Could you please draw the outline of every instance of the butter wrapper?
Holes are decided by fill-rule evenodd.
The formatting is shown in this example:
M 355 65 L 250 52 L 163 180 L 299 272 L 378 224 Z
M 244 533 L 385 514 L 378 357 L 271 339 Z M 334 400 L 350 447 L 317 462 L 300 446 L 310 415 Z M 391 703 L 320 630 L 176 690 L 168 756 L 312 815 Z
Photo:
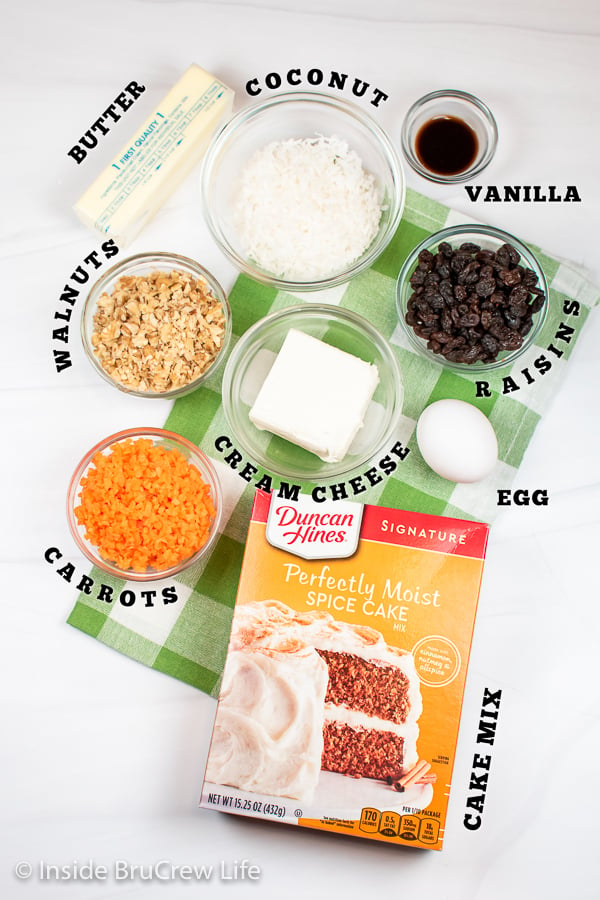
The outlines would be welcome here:
M 84 225 L 114 239 L 123 248 L 134 239 L 202 157 L 214 132 L 231 116 L 234 94 L 231 89 L 194 63 L 162 100 L 155 110 L 132 136 L 74 205 L 75 212 Z

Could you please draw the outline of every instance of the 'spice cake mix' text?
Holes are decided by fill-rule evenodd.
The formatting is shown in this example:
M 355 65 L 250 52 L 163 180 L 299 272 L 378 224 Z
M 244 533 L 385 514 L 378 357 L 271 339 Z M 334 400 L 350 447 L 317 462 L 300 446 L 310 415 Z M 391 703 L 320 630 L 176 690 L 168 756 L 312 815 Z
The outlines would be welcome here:
M 441 849 L 465 681 L 488 532 L 483 524 L 352 503 L 316 504 L 305 496 L 297 503 L 256 492 L 227 657 L 200 805 L 263 818 L 278 818 L 292 824 L 425 848 Z

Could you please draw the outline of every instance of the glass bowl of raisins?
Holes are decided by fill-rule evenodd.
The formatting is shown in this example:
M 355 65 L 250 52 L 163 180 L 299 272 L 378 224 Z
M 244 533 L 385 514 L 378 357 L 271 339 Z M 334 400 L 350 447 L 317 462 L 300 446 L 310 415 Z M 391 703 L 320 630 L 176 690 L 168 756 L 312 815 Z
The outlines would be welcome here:
M 430 359 L 452 369 L 478 371 L 509 366 L 533 344 L 542 326 L 547 310 L 548 287 L 544 271 L 533 253 L 515 237 L 503 231 L 487 226 L 471 224 L 450 227 L 432 234 L 416 246 L 404 263 L 397 280 L 396 301 L 399 318 L 411 345 Z

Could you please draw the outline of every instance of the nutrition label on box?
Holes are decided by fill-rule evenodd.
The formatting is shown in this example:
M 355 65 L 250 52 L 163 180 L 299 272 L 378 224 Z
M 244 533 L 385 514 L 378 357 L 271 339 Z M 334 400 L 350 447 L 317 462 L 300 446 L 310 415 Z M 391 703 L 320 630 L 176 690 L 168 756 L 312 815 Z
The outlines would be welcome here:
M 389 837 L 399 837 L 406 841 L 414 841 L 429 845 L 436 844 L 439 838 L 440 827 L 437 820 L 414 814 L 401 814 L 391 811 L 380 811 L 374 808 L 363 808 L 358 829 L 368 834 L 379 834 Z

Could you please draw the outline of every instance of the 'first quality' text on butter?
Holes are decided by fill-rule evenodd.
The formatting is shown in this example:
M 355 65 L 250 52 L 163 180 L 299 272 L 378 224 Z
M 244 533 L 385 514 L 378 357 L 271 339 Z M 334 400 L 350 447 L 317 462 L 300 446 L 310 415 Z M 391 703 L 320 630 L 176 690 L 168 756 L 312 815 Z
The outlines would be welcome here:
M 154 111 L 77 202 L 73 209 L 86 226 L 113 237 L 122 247 L 130 242 L 153 216 L 168 197 L 201 158 L 215 130 L 232 111 L 233 91 L 197 65 L 191 65 Z

